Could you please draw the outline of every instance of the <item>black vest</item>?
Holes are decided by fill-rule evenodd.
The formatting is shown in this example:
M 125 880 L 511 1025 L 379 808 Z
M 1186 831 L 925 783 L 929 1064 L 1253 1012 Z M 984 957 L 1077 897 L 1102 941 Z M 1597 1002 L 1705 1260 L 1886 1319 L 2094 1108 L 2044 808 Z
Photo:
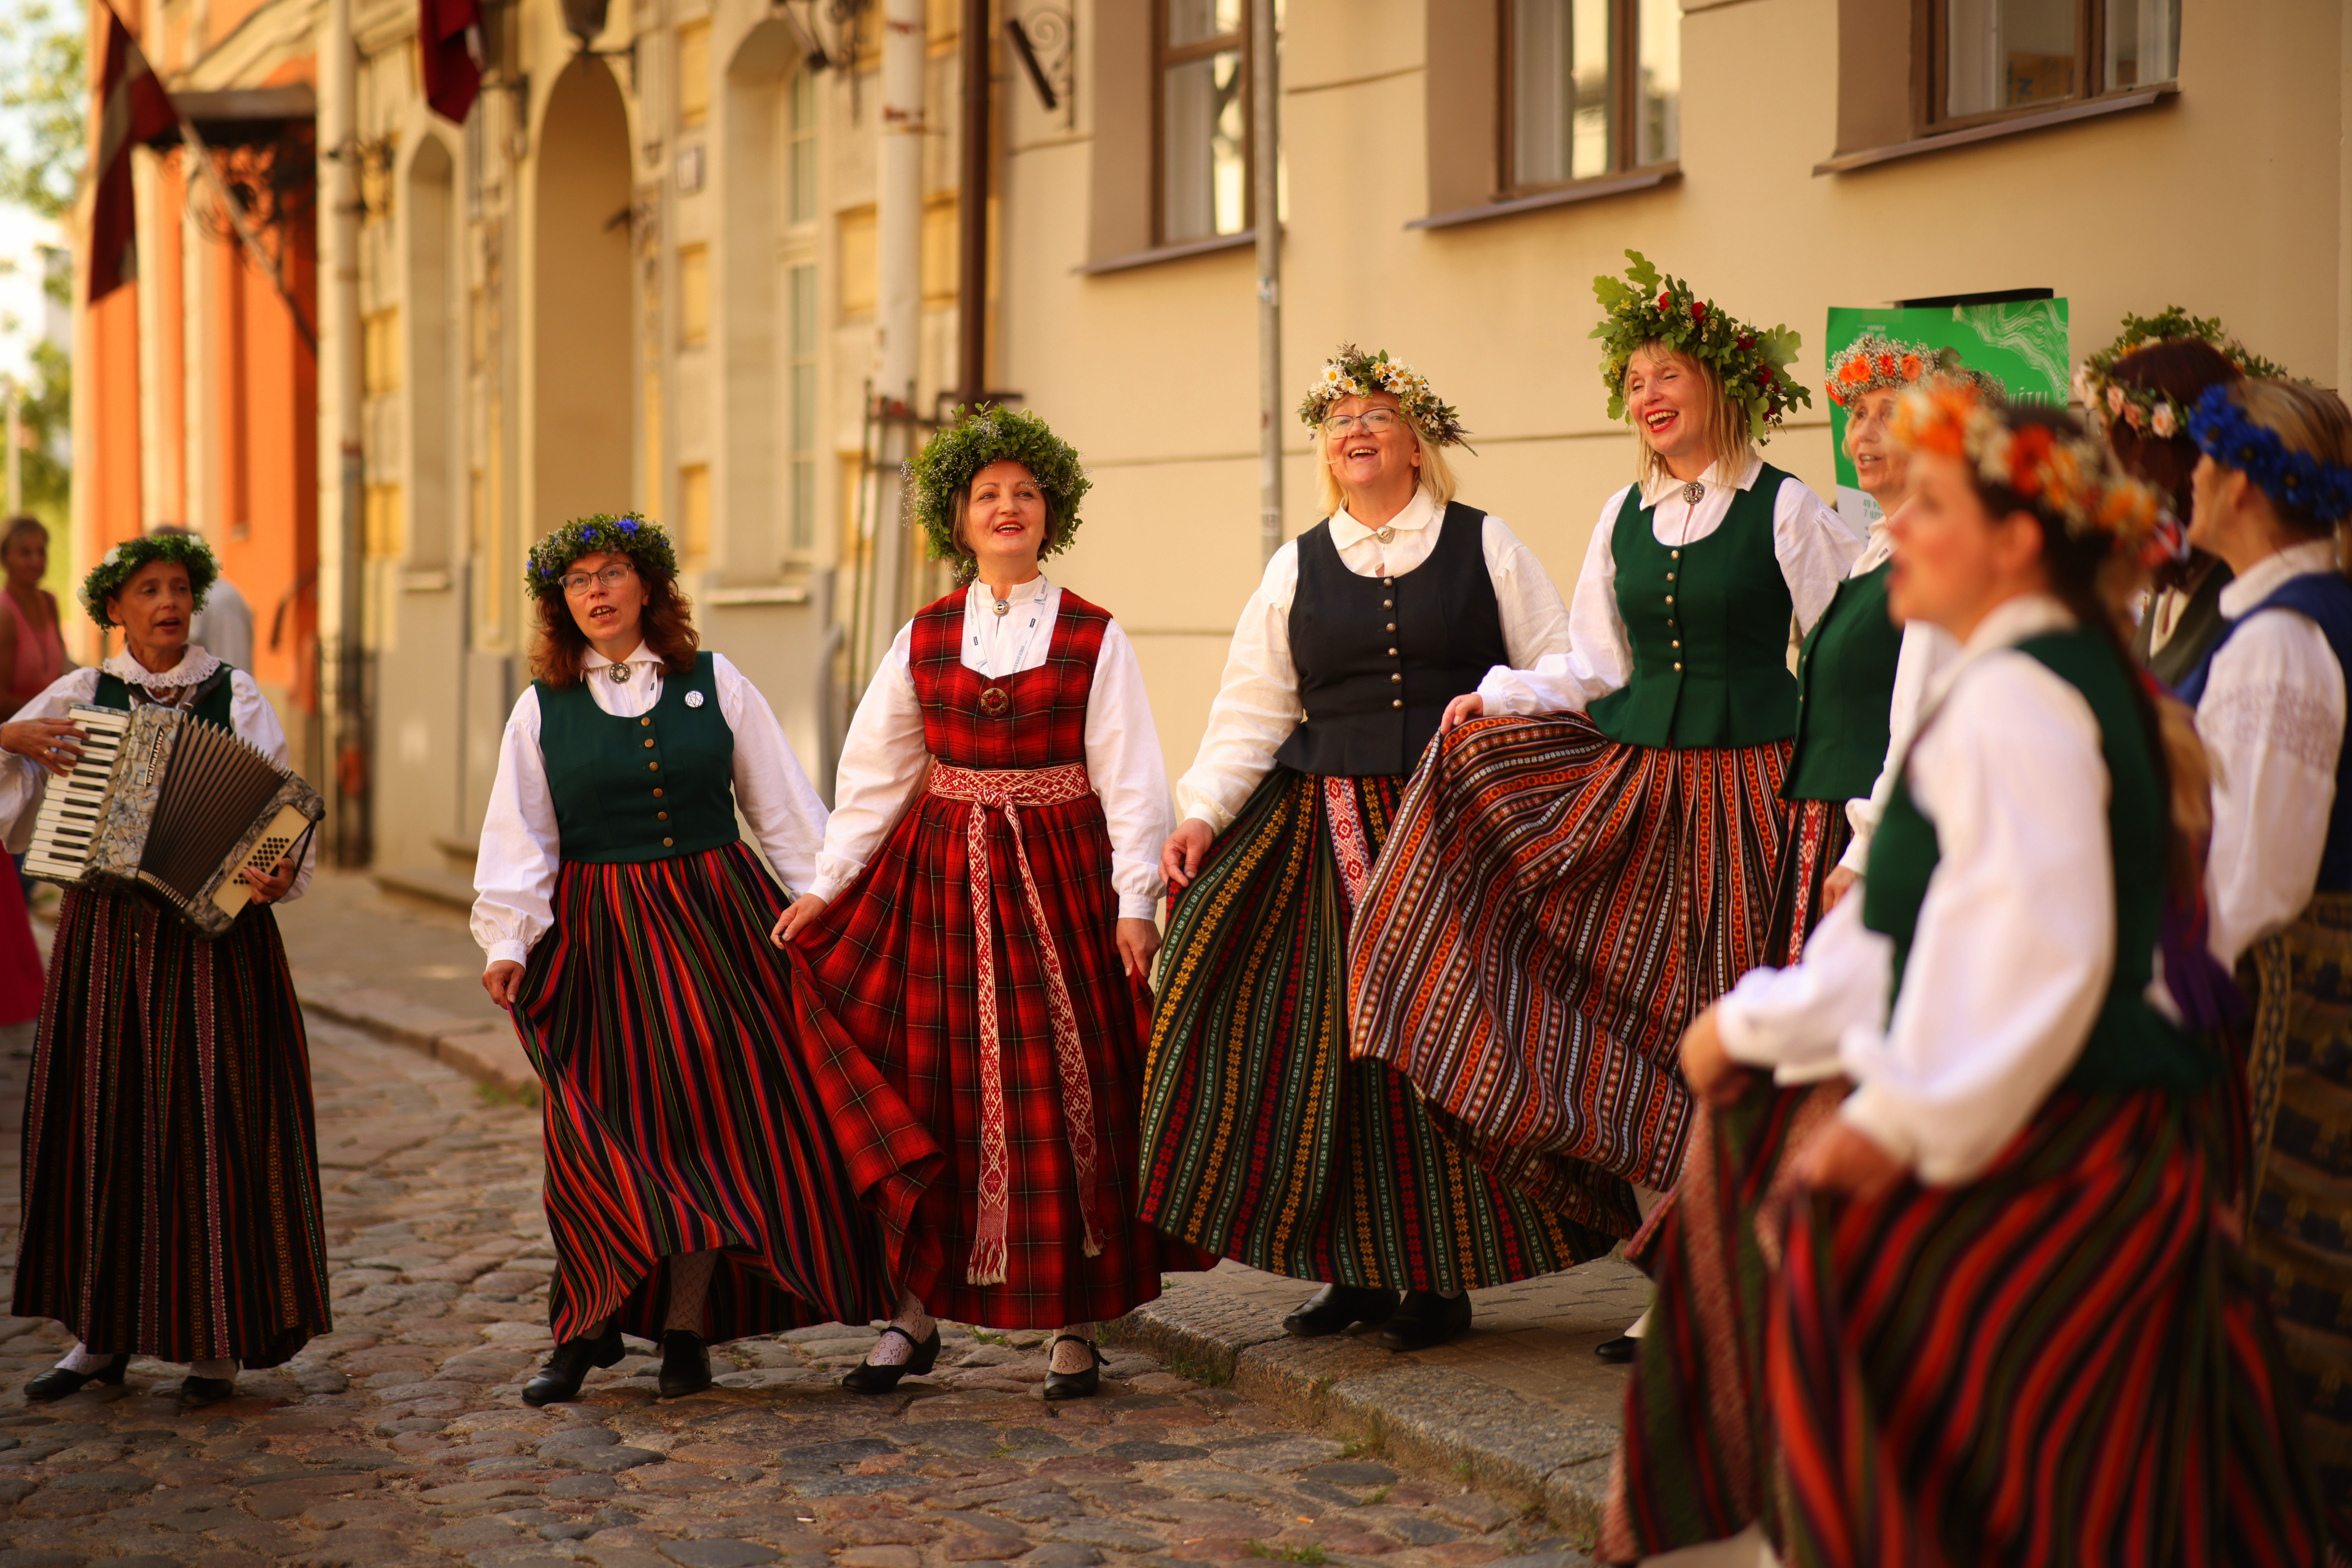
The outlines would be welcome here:
M 1347 776 L 1402 775 L 1412 772 L 1452 699 L 1474 690 L 1491 668 L 1510 662 L 1483 546 L 1484 512 L 1455 502 L 1445 509 L 1436 546 L 1421 566 L 1396 577 L 1359 577 L 1342 563 L 1325 520 L 1297 540 L 1297 581 L 1287 630 L 1305 716 L 1276 753 L 1276 762 L 1306 773 Z

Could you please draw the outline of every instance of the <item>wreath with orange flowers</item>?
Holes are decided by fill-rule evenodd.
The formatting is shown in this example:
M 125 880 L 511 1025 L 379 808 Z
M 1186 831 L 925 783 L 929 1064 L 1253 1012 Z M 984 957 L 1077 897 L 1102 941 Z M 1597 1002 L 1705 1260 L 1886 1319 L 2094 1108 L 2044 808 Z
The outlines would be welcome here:
M 1989 401 L 2005 401 L 2005 385 L 1995 376 L 1963 367 L 1958 349 L 1938 350 L 1926 344 L 1890 339 L 1879 333 L 1865 332 L 1830 357 L 1826 390 L 1832 403 L 1843 408 L 1853 399 L 1874 390 L 1902 389 L 1930 376 L 1969 384 Z
M 2013 426 L 1970 387 L 1930 379 L 1905 393 L 1892 426 L 1895 440 L 1912 450 L 1937 453 L 1968 461 L 1984 482 L 2008 489 L 2079 539 L 2105 539 L 2116 552 L 2142 549 L 2156 540 L 2160 508 L 2155 491 L 2119 469 L 2105 444 L 2089 437 L 2074 437 L 2039 423 Z

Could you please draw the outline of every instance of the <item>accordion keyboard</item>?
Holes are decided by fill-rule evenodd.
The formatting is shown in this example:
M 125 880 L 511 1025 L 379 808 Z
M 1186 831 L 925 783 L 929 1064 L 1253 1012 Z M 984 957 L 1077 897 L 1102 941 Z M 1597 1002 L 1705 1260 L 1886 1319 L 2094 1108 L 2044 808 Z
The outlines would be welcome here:
M 67 883 L 78 881 L 86 868 L 107 795 L 107 787 L 131 715 L 116 710 L 77 705 L 66 716 L 86 737 L 80 759 L 68 776 L 49 776 L 46 795 L 37 817 L 24 868 L 26 875 Z

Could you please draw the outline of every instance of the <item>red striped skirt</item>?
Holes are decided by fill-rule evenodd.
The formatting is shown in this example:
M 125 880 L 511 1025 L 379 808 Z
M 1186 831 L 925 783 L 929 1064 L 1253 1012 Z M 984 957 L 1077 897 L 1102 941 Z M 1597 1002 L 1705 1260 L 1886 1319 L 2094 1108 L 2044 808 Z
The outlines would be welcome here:
M 272 910 L 252 907 L 221 937 L 205 941 L 147 896 L 68 889 L 52 949 L 25 1120 L 23 1224 L 13 1310 L 17 1316 L 58 1319 L 99 1352 L 137 1352 L 176 1363 L 231 1357 L 252 1368 L 280 1364 L 331 1327 L 306 1034 Z
M 878 1237 L 863 1215 L 814 1071 L 796 1051 L 788 973 L 768 940 L 784 900 L 751 847 L 740 841 L 717 850 L 641 864 L 563 863 L 556 884 L 553 927 L 532 950 L 513 1020 L 545 1088 L 546 1208 L 560 1261 L 550 1300 L 558 1340 L 586 1334 L 614 1313 L 626 1332 L 655 1339 L 667 1321 L 666 1255 L 721 1249 L 707 1299 L 705 1336 L 715 1342 L 831 1321 L 865 1323 L 895 1309 Z
M 1115 1318 L 1160 1295 L 1162 1270 L 1207 1268 L 1214 1261 L 1136 1220 L 1138 1125 L 1150 993 L 1125 973 L 1115 942 L 1118 900 L 1111 883 L 1109 841 L 1099 797 L 1089 790 L 1073 800 L 1017 807 L 1021 837 L 1045 919 L 1033 917 L 1013 831 L 1002 809 L 988 808 L 984 827 L 992 931 L 974 928 L 970 801 L 919 795 L 870 864 L 791 952 L 803 1038 L 823 1062 L 835 1121 L 865 1201 L 881 1219 L 896 1279 L 940 1317 L 993 1328 L 1044 1328 Z M 1095 1205 L 1083 1206 L 1045 959 L 1048 932 L 1062 972 L 1092 1104 Z M 992 1089 L 1002 1089 L 1008 1190 L 1002 1281 L 975 1283 L 971 1262 L 982 1233 Z M 984 1078 L 980 997 L 982 942 L 992 942 L 999 1079 Z
M 1432 1102 L 1469 1129 L 1495 1166 L 1580 1219 L 1628 1235 L 1633 1226 L 1627 1183 L 1671 1188 L 1681 1164 L 1692 1111 L 1675 1054 L 1686 1024 L 1760 958 L 1784 832 L 1779 789 L 1791 748 L 1785 742 L 1728 750 L 1672 750 L 1618 744 L 1580 714 L 1477 721 L 1447 733 L 1413 779 L 1351 931 L 1352 1048 L 1402 1070 Z
M 1801 961 L 1805 942 L 1822 919 L 1824 885 L 1853 842 L 1853 835 L 1843 801 L 1804 800 L 1790 803 L 1761 962 L 1774 968 L 1786 967 Z
M 2269 1315 L 2229 1239 L 2210 1159 L 2218 1097 L 2142 1092 L 2056 1095 L 1990 1171 L 1963 1186 L 1930 1189 L 1909 1182 L 1871 1204 L 1799 1197 L 1789 1206 L 1785 1267 L 1770 1299 L 1765 1390 L 1778 1435 L 1787 1500 L 1781 1532 L 1785 1560 L 1822 1565 L 2306 1563 L 2323 1560 L 2327 1519 Z

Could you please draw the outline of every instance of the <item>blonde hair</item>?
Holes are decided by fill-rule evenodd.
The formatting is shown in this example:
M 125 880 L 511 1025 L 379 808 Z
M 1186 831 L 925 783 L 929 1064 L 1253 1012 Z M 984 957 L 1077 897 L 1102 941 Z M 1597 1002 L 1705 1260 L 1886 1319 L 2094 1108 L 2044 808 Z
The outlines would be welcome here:
M 1431 441 L 1418 423 L 1407 416 L 1404 422 L 1414 437 L 1419 454 L 1418 486 L 1441 510 L 1451 502 L 1457 492 L 1458 483 L 1444 456 L 1442 447 Z M 1325 518 L 1336 515 L 1346 504 L 1345 494 L 1328 463 L 1328 442 L 1318 431 L 1315 437 L 1318 458 L 1318 501 Z
M 1735 479 L 1756 455 L 1745 408 L 1727 397 L 1721 378 L 1712 366 L 1656 339 L 1637 345 L 1627 363 L 1642 360 L 1674 363 L 1699 375 L 1710 395 L 1706 405 L 1709 416 L 1705 434 L 1708 457 L 1720 476 Z M 1636 479 L 1645 488 L 1667 473 L 1665 464 L 1650 444 L 1647 431 L 1629 412 L 1626 416 L 1637 437 Z
M 2229 395 L 2251 422 L 2272 432 L 2288 450 L 2303 452 L 2324 464 L 2352 467 L 2352 413 L 2336 395 L 2300 383 L 2271 378 L 2248 378 L 2231 384 Z M 2264 490 L 2279 521 L 2296 534 L 2319 539 L 2336 533 L 2338 524 L 2319 519 L 2305 506 L 2285 504 Z

